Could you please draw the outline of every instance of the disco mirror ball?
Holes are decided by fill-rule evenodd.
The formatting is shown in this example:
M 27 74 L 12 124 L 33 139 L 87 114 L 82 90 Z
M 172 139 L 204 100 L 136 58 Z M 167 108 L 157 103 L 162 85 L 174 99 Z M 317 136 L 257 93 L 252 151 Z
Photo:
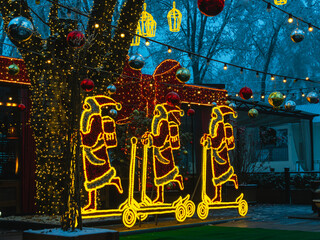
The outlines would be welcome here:
M 145 61 L 142 55 L 138 54 L 137 54 L 130 56 L 129 62 L 128 62 L 130 67 L 133 69 L 138 70 L 142 69 L 145 64 Z
M 309 93 L 308 92 L 306 99 L 307 97 L 307 101 L 310 103 L 314 103 L 313 104 L 319 103 L 319 97 L 317 93 L 313 91 Z
M 288 100 L 285 104 L 285 109 L 290 111 L 294 111 L 296 107 L 296 103 L 294 101 L 290 100 Z
M 29 40 L 34 32 L 34 28 L 31 22 L 26 18 L 21 16 L 13 19 L 9 22 L 7 29 L 8 33 L 12 38 L 13 39 L 17 41 L 25 41 Z
M 296 28 L 291 34 L 291 40 L 296 43 L 297 43 L 301 42 L 304 38 L 305 37 L 304 34 L 305 34 L 304 31 L 303 31 L 300 29 Z

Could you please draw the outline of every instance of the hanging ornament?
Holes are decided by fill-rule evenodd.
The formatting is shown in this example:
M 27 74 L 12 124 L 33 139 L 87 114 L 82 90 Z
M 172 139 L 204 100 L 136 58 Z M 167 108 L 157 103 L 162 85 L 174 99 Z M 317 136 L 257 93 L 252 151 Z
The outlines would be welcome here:
M 224 104 L 228 106 L 231 102 L 228 100 L 226 100 Z
M 224 8 L 225 2 L 224 0 L 198 0 L 198 8 L 202 14 L 203 14 L 210 17 L 215 16 L 222 12 L 223 8 Z
M 190 78 L 191 75 L 189 70 L 185 68 L 179 68 L 176 73 L 176 77 L 179 81 L 183 83 L 187 82 Z
M 144 9 L 142 12 L 141 17 L 140 17 L 138 26 L 140 26 L 140 31 L 142 36 L 147 37 L 154 37 L 155 35 L 156 29 L 156 25 L 157 25 L 151 14 L 146 11 L 147 4 L 145 3 L 144 2 L 143 9 Z
M 136 54 L 131 56 L 128 63 L 131 68 L 137 70 L 138 70 L 142 69 L 145 63 L 145 61 L 142 55 L 138 54 Z
M 176 4 L 174 0 L 173 3 L 173 8 L 168 12 L 167 17 L 168 21 L 169 29 L 171 32 L 179 32 L 181 24 L 182 16 L 181 12 L 177 9 L 176 8 Z
M 109 94 L 111 95 L 112 94 L 116 92 L 116 88 L 113 84 L 109 84 L 111 85 L 108 85 L 107 89 Z
M 269 104 L 275 108 L 276 109 L 280 108 L 281 105 L 284 101 L 284 97 L 282 93 L 278 92 L 274 92 L 269 95 L 268 100 Z
M 253 108 L 248 111 L 248 115 L 250 118 L 254 118 L 258 117 L 259 113 L 258 110 L 257 110 Z
M 217 103 L 215 102 L 213 102 L 211 103 L 212 107 L 216 107 L 217 105 Z
M 18 107 L 20 111 L 24 111 L 26 107 L 25 105 L 21 103 L 21 104 L 18 105 Z
M 170 182 L 169 182 L 166 187 L 168 190 L 171 190 L 173 186 L 174 185 Z
M 13 75 L 17 75 L 20 71 L 20 70 L 19 66 L 13 63 L 14 64 L 9 65 L 8 68 L 8 72 L 9 74 L 15 76 Z
M 305 32 L 300 29 L 296 28 L 291 34 L 291 39 L 294 43 L 298 43 L 302 41 L 303 40 L 305 36 L 304 37 Z
M 184 155 L 187 155 L 188 153 L 187 149 L 186 151 L 185 149 L 183 152 Z
M 285 104 L 285 109 L 289 111 L 294 111 L 296 107 L 296 103 L 294 101 L 290 100 L 288 100 Z
M 116 109 L 111 109 L 109 113 L 111 114 L 109 115 L 113 118 L 117 118 L 116 117 L 118 113 Z
M 246 100 L 250 99 L 253 93 L 251 89 L 245 86 L 246 87 L 241 88 L 239 92 L 239 96 L 243 99 Z
M 231 109 L 236 109 L 236 104 L 232 102 L 232 103 L 229 104 L 229 107 L 233 108 Z
M 187 115 L 189 116 L 193 116 L 195 114 L 195 110 L 191 108 L 189 110 L 188 108 Z
M 82 89 L 87 92 L 89 92 L 93 90 L 94 86 L 94 82 L 90 79 L 87 78 L 87 79 L 82 80 L 81 84 L 80 84 Z
M 16 41 L 26 41 L 30 39 L 34 31 L 34 28 L 31 22 L 26 18 L 21 16 L 19 17 L 13 18 L 9 23 L 7 29 L 8 34 Z
M 287 4 L 287 0 L 274 0 L 274 4 L 279 5 L 283 5 Z
M 170 105 L 174 105 L 173 106 L 181 104 L 180 103 L 180 96 L 175 92 L 169 92 L 166 96 L 165 98 L 167 103 Z
M 74 48 L 79 48 L 83 46 L 85 44 L 86 40 L 84 34 L 81 32 L 76 30 L 71 32 L 67 35 L 67 41 L 68 45 Z
M 317 93 L 313 91 L 309 93 L 308 92 L 306 99 L 307 97 L 307 101 L 310 103 L 314 104 L 319 103 L 319 97 Z

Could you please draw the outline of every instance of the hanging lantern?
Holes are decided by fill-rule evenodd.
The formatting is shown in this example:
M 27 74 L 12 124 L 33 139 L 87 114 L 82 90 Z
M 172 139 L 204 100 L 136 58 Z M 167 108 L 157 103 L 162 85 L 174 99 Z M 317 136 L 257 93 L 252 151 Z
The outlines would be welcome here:
M 140 22 L 138 22 L 138 27 L 137 25 L 136 34 L 138 34 L 134 36 L 131 43 L 131 46 L 139 46 L 140 44 L 140 37 L 137 35 L 141 35 L 141 31 Z
M 274 4 L 279 5 L 283 5 L 287 4 L 287 0 L 274 0 Z
M 296 103 L 294 101 L 290 100 L 286 102 L 285 105 L 285 109 L 289 111 L 294 111 L 296 107 Z
M 291 34 L 291 39 L 294 43 L 298 43 L 302 41 L 303 40 L 305 36 L 304 37 L 305 32 L 300 29 L 296 28 Z
M 195 114 L 195 110 L 191 108 L 189 110 L 188 108 L 187 115 L 189 116 L 193 116 Z
M 284 100 L 284 97 L 282 93 L 278 92 L 274 92 L 269 95 L 268 100 L 269 104 L 275 108 L 276 109 L 280 108 L 280 107 Z
M 67 36 L 67 41 L 68 45 L 74 48 L 78 48 L 82 47 L 85 43 L 86 40 L 84 34 L 82 32 L 75 30 L 76 31 L 71 31 Z
M 259 113 L 258 110 L 257 110 L 253 108 L 248 111 L 248 115 L 250 118 L 254 118 L 258 117 Z
M 34 31 L 34 28 L 32 23 L 26 18 L 21 16 L 19 17 L 13 18 L 9 23 L 7 29 L 8 34 L 16 41 L 26 41 L 30 39 Z
M 81 84 L 80 84 L 82 89 L 86 91 L 87 92 L 89 92 L 93 90 L 94 86 L 94 82 L 90 79 L 87 78 L 87 79 L 82 80 Z
M 202 14 L 203 14 L 210 17 L 215 16 L 222 12 L 223 9 L 225 4 L 225 0 L 198 0 L 198 8 Z
M 156 23 L 153 18 L 151 14 L 146 11 L 147 4 L 145 2 L 143 6 L 144 10 L 142 12 L 141 17 L 140 17 L 138 26 L 140 26 L 140 30 L 141 34 L 139 35 L 146 37 L 153 37 L 155 36 L 156 28 Z
M 306 99 L 307 97 L 307 101 L 310 103 L 314 103 L 313 104 L 319 103 L 319 97 L 317 93 L 313 91 L 309 93 L 308 92 Z
M 171 32 L 179 32 L 181 24 L 182 16 L 181 12 L 175 7 L 176 5 L 175 1 L 173 1 L 173 8 L 168 12 L 167 17 L 168 21 L 169 29 Z
M 179 81 L 183 83 L 187 82 L 190 78 L 191 75 L 189 70 L 185 68 L 179 68 L 176 73 L 176 77 Z
M 8 72 L 9 74 L 15 76 L 13 75 L 17 75 L 20 71 L 20 70 L 19 66 L 14 63 L 8 66 Z
M 145 63 L 145 61 L 142 55 L 138 54 L 134 54 L 136 55 L 133 55 L 129 58 L 129 62 L 128 63 L 131 68 L 135 70 L 139 70 L 142 69 Z
M 174 105 L 173 106 L 181 104 L 180 103 L 180 96 L 175 92 L 169 92 L 166 96 L 165 98 L 167 103 L 170 105 Z
M 244 88 L 241 88 L 239 92 L 239 96 L 243 99 L 246 100 L 250 99 L 253 93 L 251 89 L 247 87 L 242 87 Z
M 116 92 L 116 88 L 113 84 L 109 84 L 111 85 L 108 85 L 107 89 L 109 94 L 111 95 L 112 94 Z

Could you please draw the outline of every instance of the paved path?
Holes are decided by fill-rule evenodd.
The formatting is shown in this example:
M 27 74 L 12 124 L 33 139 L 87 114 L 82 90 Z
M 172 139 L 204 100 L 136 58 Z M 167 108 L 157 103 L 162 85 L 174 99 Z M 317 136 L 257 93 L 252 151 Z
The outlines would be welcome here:
M 320 218 L 316 219 L 309 219 L 287 218 L 290 217 L 312 216 L 311 206 L 301 205 L 256 205 L 254 206 L 249 206 L 248 218 L 244 219 L 237 219 L 237 221 L 229 221 L 224 223 L 220 223 L 233 216 L 237 216 L 237 211 L 234 209 L 210 210 L 207 222 L 203 222 L 196 218 L 186 220 L 184 224 L 197 225 L 198 223 L 213 224 L 217 226 L 260 228 L 270 229 L 293 230 L 320 232 Z M 162 228 L 169 229 L 175 226 L 183 226 L 183 224 L 177 224 L 176 221 L 162 219 L 160 220 L 156 226 L 154 222 L 144 223 L 143 222 L 140 228 L 137 223 L 135 227 L 131 230 L 135 231 L 150 228 Z M 21 231 L 16 231 L 12 230 L 10 231 L 3 229 L 2 230 L 0 225 L 0 240 L 22 240 L 22 235 Z M 110 228 L 115 229 L 124 233 L 128 233 L 129 230 L 120 225 L 114 225 L 112 226 L 99 226 L 103 228 Z

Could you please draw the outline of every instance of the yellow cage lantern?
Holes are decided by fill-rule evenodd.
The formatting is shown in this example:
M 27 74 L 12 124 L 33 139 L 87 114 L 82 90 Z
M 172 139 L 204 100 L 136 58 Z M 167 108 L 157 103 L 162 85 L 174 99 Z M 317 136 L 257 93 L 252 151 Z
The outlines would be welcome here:
M 145 2 L 144 5 L 144 9 L 139 20 L 140 32 L 142 33 L 139 35 L 146 37 L 153 37 L 155 36 L 156 28 L 156 23 L 151 14 L 146 11 L 147 4 Z
M 283 5 L 287 4 L 287 0 L 274 0 L 274 3 L 277 5 Z
M 141 35 L 141 29 L 139 21 L 138 23 L 138 27 L 137 25 L 136 34 L 138 34 L 134 36 L 132 40 L 131 46 L 139 46 L 140 44 L 140 37 L 137 35 Z
M 179 32 L 181 24 L 182 16 L 181 12 L 177 9 L 176 8 L 176 4 L 174 0 L 173 3 L 173 8 L 168 12 L 167 17 L 168 21 L 169 29 L 171 32 Z

